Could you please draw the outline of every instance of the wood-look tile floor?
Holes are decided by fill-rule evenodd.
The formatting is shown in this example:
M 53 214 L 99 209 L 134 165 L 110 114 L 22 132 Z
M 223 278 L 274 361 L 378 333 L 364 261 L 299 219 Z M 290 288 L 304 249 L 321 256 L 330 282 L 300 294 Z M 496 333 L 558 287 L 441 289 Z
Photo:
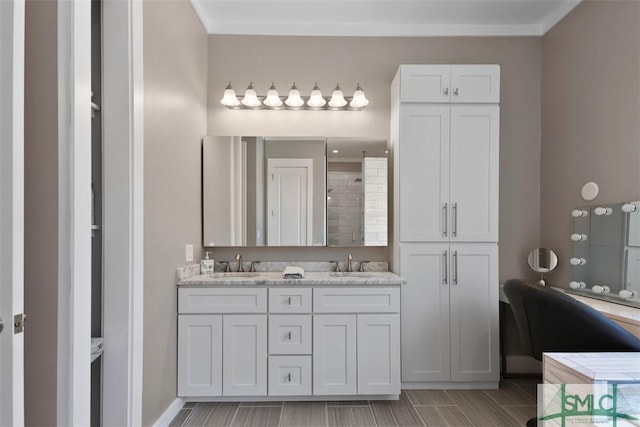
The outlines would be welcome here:
M 448 426 L 455 427 L 470 426 L 523 427 L 528 419 L 536 416 L 536 379 L 512 379 L 501 381 L 499 390 L 403 390 L 399 401 L 253 402 L 229 403 L 201 403 L 187 402 L 169 426 L 199 427 L 204 426 L 234 427 L 238 426 L 311 427 L 359 427 L 380 426 L 415 427 Z

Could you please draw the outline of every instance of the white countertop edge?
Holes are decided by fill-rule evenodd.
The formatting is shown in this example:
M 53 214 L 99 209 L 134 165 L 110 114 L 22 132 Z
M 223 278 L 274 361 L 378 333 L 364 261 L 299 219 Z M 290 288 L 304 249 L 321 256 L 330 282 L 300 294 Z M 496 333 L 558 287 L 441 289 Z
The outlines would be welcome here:
M 260 272 L 254 277 L 238 277 L 212 278 L 208 275 L 198 275 L 177 281 L 177 287 L 192 287 L 209 286 L 214 287 L 219 286 L 223 287 L 234 286 L 258 286 L 262 287 L 267 286 L 340 286 L 399 286 L 407 283 L 403 278 L 394 273 L 388 272 L 364 272 L 368 277 L 358 277 L 358 273 L 353 272 L 354 276 L 332 277 L 328 272 L 306 272 L 304 279 L 284 279 L 281 272 Z

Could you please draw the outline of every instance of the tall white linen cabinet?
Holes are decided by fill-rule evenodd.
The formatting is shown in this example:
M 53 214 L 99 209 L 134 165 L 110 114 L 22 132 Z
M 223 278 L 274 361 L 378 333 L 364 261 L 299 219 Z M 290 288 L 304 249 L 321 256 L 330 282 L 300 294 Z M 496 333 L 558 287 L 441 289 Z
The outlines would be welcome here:
M 403 388 L 497 387 L 499 378 L 498 264 L 499 119 L 500 71 L 499 65 L 401 65 L 391 85 L 391 145 L 393 160 L 393 269 L 408 282 L 401 290 L 401 376 Z

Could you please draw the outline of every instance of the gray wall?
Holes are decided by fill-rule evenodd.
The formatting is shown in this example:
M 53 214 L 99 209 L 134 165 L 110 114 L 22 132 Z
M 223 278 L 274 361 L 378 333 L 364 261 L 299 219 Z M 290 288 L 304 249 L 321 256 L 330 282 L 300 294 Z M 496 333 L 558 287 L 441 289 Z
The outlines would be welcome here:
M 24 309 L 28 316 L 27 331 L 25 335 L 25 425 L 57 425 L 57 368 L 58 279 L 58 89 L 57 2 L 27 1 L 26 6 L 25 33 L 25 164 Z
M 524 260 L 529 250 L 539 245 L 540 229 L 539 213 L 540 153 L 541 128 L 540 111 L 542 39 L 533 37 L 376 38 L 358 37 L 221 36 L 208 35 L 208 135 L 315 136 L 356 136 L 388 139 L 389 132 L 390 84 L 399 64 L 422 63 L 500 63 L 502 75 L 501 84 L 500 237 L 500 278 L 531 276 Z M 297 111 L 230 111 L 218 103 L 229 79 L 240 95 L 251 80 L 259 94 L 264 94 L 273 80 L 281 94 L 286 94 L 294 80 L 304 96 L 308 95 L 316 80 L 324 94 L 329 95 L 337 80 L 348 95 L 353 91 L 357 82 L 361 83 L 370 101 L 369 105 L 363 112 Z M 356 259 L 389 260 L 390 254 L 388 248 L 299 248 L 293 249 L 241 248 L 245 259 L 325 260 L 342 258 L 351 251 Z M 213 253 L 216 260 L 231 259 L 238 248 L 216 248 Z
M 201 236 L 201 139 L 206 133 L 207 36 L 189 1 L 144 1 L 144 87 L 145 93 L 144 134 L 144 222 L 145 226 L 144 267 L 144 340 L 143 403 L 142 416 L 144 425 L 153 424 L 176 398 L 177 336 L 175 268 L 185 262 L 185 244 L 192 243 L 195 247 L 195 260 L 200 260 Z
M 640 38 L 640 3 L 633 1 L 619 1 L 611 2 L 585 1 L 543 37 L 542 112 L 543 135 L 541 169 L 541 244 L 558 251 L 559 267 L 550 277 L 552 284 L 567 287 L 571 277 L 571 267 L 568 262 L 572 254 L 572 243 L 569 238 L 573 228 L 570 212 L 574 207 L 640 199 L 640 50 L 637 45 Z M 582 185 L 589 181 L 595 181 L 600 186 L 600 195 L 592 202 L 584 202 L 579 195 Z

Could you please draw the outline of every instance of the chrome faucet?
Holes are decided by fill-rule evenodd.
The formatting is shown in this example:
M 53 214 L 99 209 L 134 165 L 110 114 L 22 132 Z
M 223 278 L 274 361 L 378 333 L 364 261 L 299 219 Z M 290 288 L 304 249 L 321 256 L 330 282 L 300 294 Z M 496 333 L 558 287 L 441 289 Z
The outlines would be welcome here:
M 252 261 L 250 264 L 249 272 L 256 272 L 255 268 L 255 264 L 258 264 L 262 262 L 260 261 Z
M 244 272 L 243 265 L 242 257 L 240 253 L 238 253 L 237 255 L 236 253 L 235 259 L 238 263 L 237 270 L 235 271 L 240 272 Z
M 335 263 L 335 270 L 333 271 L 337 272 L 341 272 L 340 265 L 339 261 L 330 261 L 331 263 Z
M 223 271 L 226 272 L 231 272 L 230 265 L 229 266 L 229 261 L 220 261 L 220 264 L 223 265 L 224 265 L 224 267 Z
M 370 261 L 360 261 L 359 265 L 358 272 L 362 272 L 366 271 L 364 269 L 365 264 L 369 262 Z
M 352 261 L 353 259 L 352 254 L 349 253 L 347 259 L 346 272 L 352 272 Z

